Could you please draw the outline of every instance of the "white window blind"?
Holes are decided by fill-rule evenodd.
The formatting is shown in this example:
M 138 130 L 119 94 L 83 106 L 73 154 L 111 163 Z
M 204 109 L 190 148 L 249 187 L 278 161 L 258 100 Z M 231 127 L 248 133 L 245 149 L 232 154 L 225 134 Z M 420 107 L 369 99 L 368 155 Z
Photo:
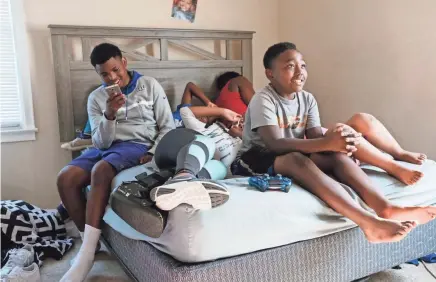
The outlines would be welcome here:
M 27 35 L 23 0 L 0 0 L 0 134 L 0 142 L 9 142 L 28 141 L 35 140 L 35 134 L 37 130 L 34 123 L 32 96 L 30 84 L 30 78 Z
M 14 29 L 10 3 L 10 0 L 0 0 L 0 81 L 0 123 L 1 129 L 6 129 L 23 128 L 23 121 L 21 96 L 20 92 L 16 50 L 15 46 Z

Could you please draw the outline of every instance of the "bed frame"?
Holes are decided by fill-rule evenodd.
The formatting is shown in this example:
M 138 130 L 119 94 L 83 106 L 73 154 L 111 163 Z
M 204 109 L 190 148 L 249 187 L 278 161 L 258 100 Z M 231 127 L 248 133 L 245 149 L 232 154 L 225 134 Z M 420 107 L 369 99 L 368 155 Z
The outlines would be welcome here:
M 60 142 L 73 140 L 76 129 L 81 130 L 87 120 L 86 107 L 87 95 L 101 83 L 89 61 L 89 55 L 93 46 L 101 42 L 114 42 L 120 47 L 129 61 L 129 67 L 145 75 L 155 77 L 162 85 L 173 108 L 180 99 L 186 83 L 192 81 L 201 87 L 209 97 L 215 98 L 214 80 L 220 73 L 231 70 L 239 72 L 251 80 L 252 76 L 252 42 L 253 32 L 241 31 L 160 29 L 69 26 L 50 25 L 56 83 L 60 134 Z M 103 231 L 103 239 L 134 280 L 141 281 L 313 281 L 351 281 L 394 266 L 404 262 L 436 251 L 436 221 L 426 225 L 421 226 L 404 240 L 394 244 L 370 245 L 356 228 L 320 238 L 215 261 L 196 264 L 188 264 L 182 263 L 157 250 L 146 242 L 132 240 L 124 237 L 105 224 Z

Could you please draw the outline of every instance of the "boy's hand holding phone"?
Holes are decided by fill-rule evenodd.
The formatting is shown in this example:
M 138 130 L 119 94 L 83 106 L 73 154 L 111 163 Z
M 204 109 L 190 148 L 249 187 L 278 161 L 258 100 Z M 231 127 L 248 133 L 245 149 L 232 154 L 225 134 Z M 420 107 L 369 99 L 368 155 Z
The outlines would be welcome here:
M 107 119 L 112 120 L 116 119 L 116 114 L 119 109 L 126 103 L 126 97 L 125 95 L 121 93 L 121 90 L 118 85 L 113 85 L 105 88 L 107 93 L 109 94 L 109 98 L 107 100 L 106 105 L 106 109 L 105 114 Z

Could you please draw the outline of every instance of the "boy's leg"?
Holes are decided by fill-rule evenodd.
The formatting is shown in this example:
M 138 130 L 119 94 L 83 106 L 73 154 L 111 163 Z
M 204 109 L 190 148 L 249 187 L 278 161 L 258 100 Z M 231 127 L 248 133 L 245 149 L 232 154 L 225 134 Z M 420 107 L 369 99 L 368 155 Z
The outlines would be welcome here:
M 61 171 L 58 176 L 57 181 L 57 185 L 59 194 L 64 206 L 80 232 L 84 232 L 85 222 L 86 202 L 85 197 L 83 193 L 83 188 L 90 184 L 90 172 L 86 171 L 79 167 L 75 166 L 65 166 Z
M 366 139 L 362 138 L 357 146 L 357 151 L 353 153 L 354 157 L 362 162 L 381 168 L 389 174 L 393 176 L 402 182 L 407 185 L 411 185 L 415 183 L 421 179 L 425 175 L 421 172 L 404 166 L 400 163 L 394 160 L 389 156 L 385 154 L 371 144 Z
M 208 161 L 199 172 L 197 176 L 202 179 L 221 180 L 225 179 L 225 178 L 227 174 L 227 167 L 220 161 L 216 160 L 212 160 Z
M 93 167 L 91 175 L 91 191 L 88 198 L 86 213 L 86 222 L 83 241 L 80 249 L 71 268 L 62 278 L 60 282 L 75 281 L 83 281 L 93 265 L 95 249 L 99 241 L 101 231 L 100 226 L 108 201 L 111 189 L 111 182 L 115 175 L 122 170 L 138 165 L 141 157 L 147 152 L 147 146 L 130 142 L 121 142 L 112 145 L 108 150 L 102 152 L 102 159 Z
M 94 167 L 92 171 L 91 178 L 91 190 L 89 194 L 86 209 L 86 224 L 98 229 L 100 229 L 100 225 L 109 199 L 111 185 L 112 179 L 116 176 L 117 172 L 113 166 L 105 160 L 100 160 Z
M 211 160 L 215 152 L 215 144 L 213 140 L 203 135 L 196 135 L 194 140 L 181 148 L 177 156 L 176 174 L 173 178 L 163 185 L 152 189 L 150 193 L 150 197 L 152 201 L 156 202 L 156 206 L 163 210 L 171 210 L 179 205 L 184 203 L 190 205 L 196 209 L 208 209 L 216 207 L 225 203 L 229 199 L 229 194 L 225 188 L 221 185 L 212 181 L 196 179 L 200 174 L 207 177 L 207 173 L 204 169 L 209 163 L 216 170 L 213 175 L 209 175 L 209 177 L 225 178 L 221 175 L 226 173 L 226 168 L 221 162 L 215 163 Z
M 213 158 L 215 151 L 215 144 L 213 140 L 209 138 L 202 135 L 196 135 L 195 140 L 188 144 L 183 147 L 179 152 L 177 156 L 176 175 L 173 179 L 173 181 L 178 179 L 179 176 L 183 178 L 187 177 L 194 178 L 196 177 L 205 164 Z
M 390 203 L 371 181 L 370 179 L 356 163 L 350 158 L 344 154 L 338 153 L 325 153 L 321 154 L 312 154 L 311 159 L 320 169 L 328 173 L 332 173 L 339 181 L 349 186 L 358 193 L 368 206 L 372 208 L 380 217 L 389 219 L 404 220 L 409 220 L 424 224 L 435 218 L 436 214 L 436 207 L 403 207 L 396 205 Z
M 85 224 L 86 202 L 83 190 L 91 181 L 91 172 L 94 165 L 101 159 L 100 150 L 93 148 L 86 150 L 84 153 L 75 159 L 67 166 L 62 169 L 58 175 L 57 182 L 58 191 L 62 201 L 70 216 L 76 225 L 80 232 L 84 231 Z
M 88 197 L 86 217 L 86 224 L 98 229 L 99 229 L 108 202 L 111 189 L 111 183 L 113 178 L 121 171 L 140 164 L 140 158 L 146 154 L 148 150 L 147 146 L 131 142 L 121 142 L 113 144 L 108 150 L 103 152 L 101 161 L 100 161 L 93 167 L 91 177 L 91 190 Z
M 402 239 L 413 229 L 414 225 L 413 221 L 407 221 L 401 222 L 393 220 L 380 219 L 364 209 L 357 204 L 346 191 L 342 188 L 340 184 L 322 172 L 312 160 L 300 153 L 290 153 L 277 157 L 274 162 L 274 168 L 275 172 L 292 178 L 301 183 L 302 187 L 314 194 L 324 201 L 339 213 L 349 218 L 360 226 L 360 227 L 369 241 L 375 243 L 398 241 Z
M 397 160 L 405 161 L 416 164 L 422 164 L 425 160 L 427 158 L 425 154 L 410 152 L 403 149 L 385 127 L 382 123 L 373 116 L 369 114 L 363 113 L 355 114 L 348 122 L 346 123 L 362 134 L 371 144 L 385 152 L 393 156 Z

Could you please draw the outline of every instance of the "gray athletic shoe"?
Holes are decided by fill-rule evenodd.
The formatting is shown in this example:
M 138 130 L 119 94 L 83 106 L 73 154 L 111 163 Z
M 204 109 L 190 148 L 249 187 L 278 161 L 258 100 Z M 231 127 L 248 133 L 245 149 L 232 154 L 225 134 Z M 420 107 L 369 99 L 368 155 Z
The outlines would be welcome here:
M 19 266 L 15 266 L 8 275 L 5 276 L 1 278 L 1 282 L 39 282 L 41 281 L 39 268 L 37 264 L 36 263 L 32 263 L 31 265 L 23 267 Z
M 182 204 L 186 204 L 191 205 L 194 209 L 205 210 L 217 207 L 228 201 L 230 195 L 225 186 L 211 180 L 191 179 L 193 180 L 170 183 L 162 185 L 151 190 L 150 197 L 152 201 L 156 202 L 156 206 L 163 210 L 169 211 Z
M 7 277 L 15 267 L 26 267 L 30 265 L 34 262 L 34 250 L 32 246 L 30 245 L 25 245 L 25 246 L 19 249 L 13 249 L 8 252 L 9 256 L 7 263 L 1 268 L 1 278 Z

